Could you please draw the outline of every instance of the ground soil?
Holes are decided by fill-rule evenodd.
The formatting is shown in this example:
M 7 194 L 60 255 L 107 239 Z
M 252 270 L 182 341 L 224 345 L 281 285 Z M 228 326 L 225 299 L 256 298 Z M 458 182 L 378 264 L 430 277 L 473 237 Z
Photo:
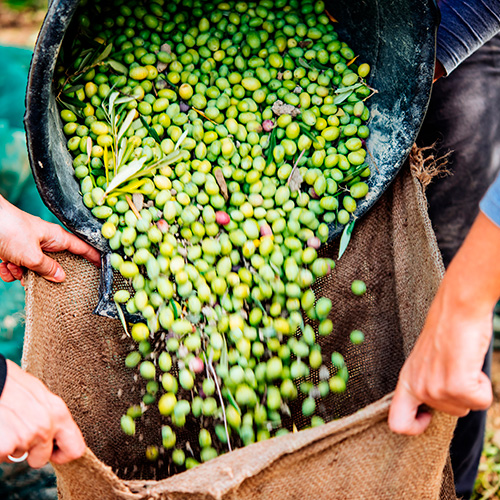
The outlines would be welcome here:
M 38 32 L 42 23 L 45 13 L 43 10 L 24 10 L 21 12 L 9 9 L 4 3 L 0 1 L 0 44 L 7 45 L 12 45 L 30 48 L 34 46 Z

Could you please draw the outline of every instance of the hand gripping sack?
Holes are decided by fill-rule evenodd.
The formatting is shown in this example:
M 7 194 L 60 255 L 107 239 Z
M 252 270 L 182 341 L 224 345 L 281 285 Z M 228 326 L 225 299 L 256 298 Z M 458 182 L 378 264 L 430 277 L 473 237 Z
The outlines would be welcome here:
M 315 284 L 316 296 L 328 296 L 334 304 L 330 317 L 334 323 L 334 334 L 321 338 L 323 353 L 329 357 L 332 351 L 341 351 L 351 374 L 345 394 L 327 396 L 320 408 L 321 416 L 330 422 L 322 426 L 262 442 L 234 451 L 195 468 L 168 478 L 168 471 L 157 469 L 143 457 L 149 437 L 157 434 L 161 423 L 158 416 L 152 415 L 143 423 L 142 440 L 125 436 L 120 429 L 120 416 L 139 398 L 132 370 L 126 369 L 123 362 L 130 346 L 120 322 L 92 315 L 98 296 L 99 271 L 82 259 L 64 253 L 57 257 L 68 274 L 64 284 L 52 284 L 30 272 L 27 282 L 27 321 L 23 365 L 65 400 L 84 435 L 89 448 L 83 458 L 63 466 L 55 466 L 61 500 L 290 500 L 294 499 L 335 500 L 455 499 L 452 474 L 449 466 L 448 451 L 456 419 L 436 412 L 427 431 L 422 436 L 410 437 L 392 434 L 387 425 L 388 410 L 399 372 L 419 333 L 443 272 L 440 255 L 428 217 L 423 189 L 415 173 L 423 164 L 421 155 L 414 149 L 410 162 L 371 212 L 357 224 L 347 250 L 333 272 Z M 349 289 L 354 278 L 364 279 L 368 292 L 362 297 L 354 296 Z M 349 333 L 355 328 L 365 332 L 365 343 L 356 346 L 349 342 Z M 301 401 L 297 401 L 289 423 L 301 427 Z M 338 256 L 338 241 L 322 249 L 323 256 Z

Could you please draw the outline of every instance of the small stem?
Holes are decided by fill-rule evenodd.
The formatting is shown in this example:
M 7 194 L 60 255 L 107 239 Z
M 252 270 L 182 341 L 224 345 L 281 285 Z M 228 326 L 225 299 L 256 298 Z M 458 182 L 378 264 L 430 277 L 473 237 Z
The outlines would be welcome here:
M 128 204 L 133 213 L 135 214 L 138 219 L 142 219 L 142 217 L 138 211 L 129 195 L 125 195 L 125 198 Z
M 217 390 L 221 403 L 222 410 L 225 429 L 227 440 L 228 447 L 229 451 L 233 451 L 231 446 L 229 433 L 227 425 L 227 420 L 226 416 L 224 403 L 221 392 L 219 384 L 217 378 L 217 376 L 213 367 L 211 363 L 210 368 L 212 372 Z

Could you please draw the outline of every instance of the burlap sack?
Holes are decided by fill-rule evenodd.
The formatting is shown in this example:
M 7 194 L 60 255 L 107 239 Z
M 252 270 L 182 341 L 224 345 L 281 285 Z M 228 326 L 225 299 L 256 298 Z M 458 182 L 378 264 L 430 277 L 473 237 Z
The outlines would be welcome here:
M 120 322 L 91 315 L 97 300 L 98 271 L 81 259 L 65 254 L 57 257 L 68 273 L 65 284 L 52 284 L 30 273 L 27 283 L 27 317 L 24 365 L 65 400 L 82 430 L 90 449 L 83 458 L 67 465 L 56 467 L 61 500 L 161 499 L 165 500 L 350 499 L 455 499 L 452 477 L 446 458 L 456 419 L 436 412 L 428 430 L 418 438 L 391 434 L 387 424 L 387 413 L 399 371 L 422 327 L 426 313 L 444 272 L 427 212 L 422 186 L 406 167 L 374 209 L 358 223 L 348 249 L 333 272 L 315 285 L 319 293 L 332 299 L 334 305 L 331 316 L 335 326 L 332 336 L 322 339 L 322 350 L 329 356 L 335 349 L 344 354 L 350 374 L 347 393 L 329 396 L 320 409 L 322 416 L 333 421 L 323 426 L 255 444 L 228 454 L 188 471 L 157 481 L 150 479 L 167 477 L 169 471 L 153 466 L 144 459 L 144 450 L 152 435 L 158 443 L 159 416 L 153 414 L 141 426 L 142 440 L 127 437 L 120 431 L 119 420 L 129 405 L 139 399 L 133 372 L 124 368 L 123 361 L 131 342 L 124 338 Z M 350 293 L 350 282 L 356 278 L 364 279 L 369 291 L 361 298 Z M 361 346 L 349 343 L 349 333 L 355 328 L 361 329 L 367 338 Z M 299 400 L 287 425 L 301 425 Z M 324 248 L 323 254 L 337 257 L 338 242 Z M 422 165 L 413 155 L 413 172 Z

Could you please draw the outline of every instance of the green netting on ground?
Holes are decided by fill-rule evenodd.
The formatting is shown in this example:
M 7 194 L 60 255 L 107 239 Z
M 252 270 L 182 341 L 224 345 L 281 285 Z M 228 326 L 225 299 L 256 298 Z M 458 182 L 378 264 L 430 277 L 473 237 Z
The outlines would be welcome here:
M 23 210 L 46 220 L 58 222 L 41 200 L 32 177 L 27 154 L 25 135 L 23 125 L 23 118 L 25 107 L 25 90 L 32 51 L 15 47 L 0 47 L 0 61 L 2 61 L 2 70 L 0 74 L 0 194 Z M 8 284 L 0 281 L 0 343 L 0 352 L 13 361 L 20 363 L 24 330 L 24 291 L 19 282 Z
M 0 59 L 3 68 L 0 74 L 0 194 L 24 211 L 53 222 L 58 222 L 41 200 L 32 177 L 28 159 L 23 122 L 25 106 L 25 93 L 27 78 L 32 51 L 20 48 L 0 46 Z M 0 468 L 0 498 L 8 500 L 53 500 L 58 498 L 52 468 L 48 466 L 40 470 L 31 469 L 25 464 L 3 464 Z M 0 280 L 0 353 L 20 364 L 25 325 L 24 316 L 25 292 L 20 282 L 6 283 Z

